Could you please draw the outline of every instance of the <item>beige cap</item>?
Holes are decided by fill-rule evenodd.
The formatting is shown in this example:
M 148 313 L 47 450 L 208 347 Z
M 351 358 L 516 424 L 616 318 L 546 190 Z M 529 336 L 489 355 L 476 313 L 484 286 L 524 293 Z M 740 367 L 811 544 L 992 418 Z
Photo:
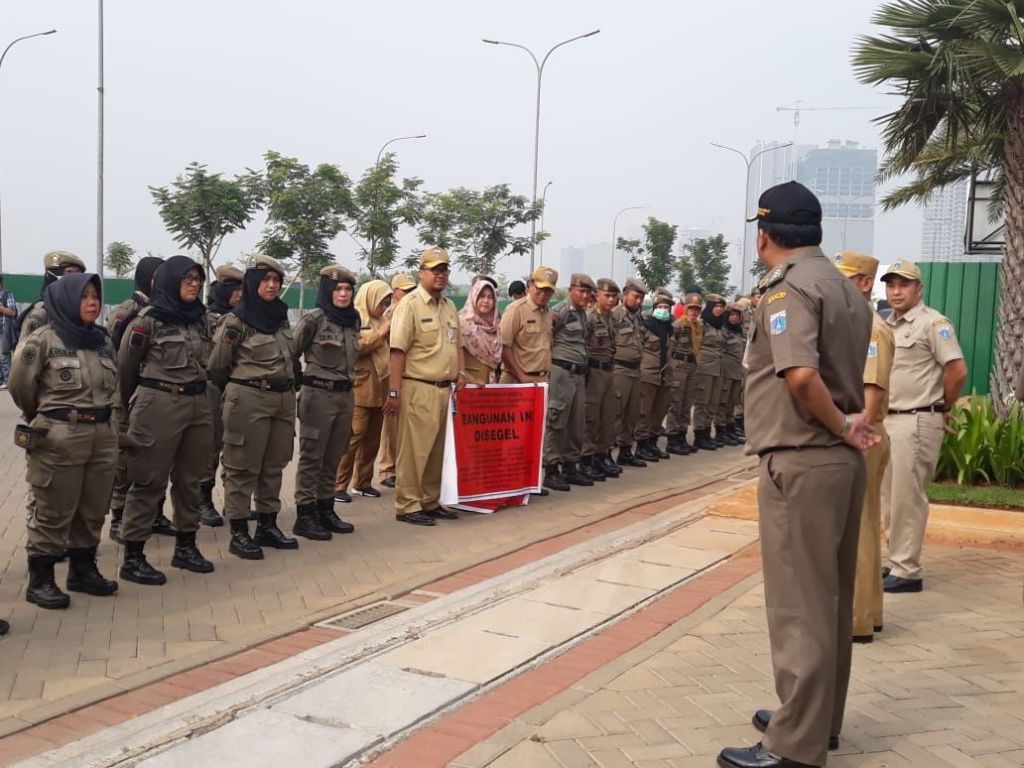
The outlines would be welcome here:
M 649 291 L 643 282 L 636 278 L 631 277 L 626 280 L 624 286 L 624 290 L 630 290 L 641 294 L 645 294 Z
M 425 249 L 421 254 L 419 261 L 420 267 L 432 268 L 442 264 L 450 264 L 450 255 L 447 249 L 436 246 L 432 246 Z
M 710 305 L 718 303 L 725 304 L 726 302 L 725 298 L 718 294 L 710 293 L 705 297 L 706 303 Z
M 354 288 L 356 281 L 356 275 L 348 269 L 340 265 L 329 265 L 321 269 L 320 276 L 325 277 L 339 283 L 347 283 Z
M 558 272 L 550 267 L 544 266 L 540 266 L 531 274 L 530 279 L 538 288 L 547 289 L 553 289 L 557 286 Z
M 663 289 L 659 289 L 654 295 L 653 302 L 654 305 L 663 304 L 667 304 L 670 306 L 674 304 L 674 299 L 672 295 Z
M 391 278 L 390 287 L 394 290 L 410 291 L 416 287 L 416 281 L 407 273 L 398 273 Z
M 247 258 L 245 264 L 246 270 L 257 270 L 268 269 L 277 272 L 283 279 L 286 273 L 284 268 L 280 262 L 273 258 L 263 254 L 254 254 Z
M 921 272 L 917 264 L 912 261 L 904 259 L 900 259 L 890 265 L 880 279 L 885 282 L 887 278 L 891 276 L 900 276 L 910 280 L 921 281 Z
M 737 312 L 742 313 L 745 309 L 745 307 L 737 301 L 733 302 L 726 303 L 726 312 Z
M 241 282 L 243 279 L 243 271 L 232 265 L 223 265 L 216 268 L 215 274 L 219 282 Z
M 70 266 L 78 266 L 83 272 L 87 269 L 85 263 L 77 256 L 70 252 L 58 250 L 54 250 L 46 253 L 44 256 L 44 269 L 51 269 Z
M 597 290 L 608 293 L 620 293 L 620 289 L 616 282 L 609 278 L 600 278 L 597 282 Z
M 875 278 L 880 262 L 876 259 L 865 254 L 849 251 L 839 251 L 833 257 L 833 263 L 844 277 L 851 277 L 855 275 L 863 275 Z
M 703 308 L 703 302 L 700 295 L 695 293 L 691 293 L 686 295 L 684 303 L 685 307 L 695 307 L 699 309 Z
M 570 287 L 582 287 L 592 291 L 596 291 L 596 286 L 593 280 L 589 275 L 582 273 L 573 273 L 570 278 Z

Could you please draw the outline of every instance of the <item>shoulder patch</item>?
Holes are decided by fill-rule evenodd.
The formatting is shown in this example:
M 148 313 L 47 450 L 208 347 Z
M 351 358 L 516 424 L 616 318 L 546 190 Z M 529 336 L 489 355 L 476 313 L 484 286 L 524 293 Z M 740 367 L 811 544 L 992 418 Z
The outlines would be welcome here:
M 786 299 L 788 292 L 786 291 L 777 291 L 769 296 L 766 300 L 766 303 L 770 305 L 772 303 L 778 300 Z
M 223 337 L 224 342 L 230 345 L 235 345 L 241 340 L 242 336 L 241 332 L 237 328 L 231 327 L 226 327 Z
M 876 341 L 871 341 L 868 347 L 867 358 L 876 358 L 878 355 L 878 345 Z
M 30 366 L 36 360 L 38 353 L 38 344 L 26 344 L 21 356 L 23 363 Z
M 770 315 L 770 331 L 771 335 L 780 335 L 787 331 L 787 317 L 786 310 L 781 311 Z
M 943 324 L 938 326 L 937 334 L 944 340 L 950 340 L 953 335 L 952 328 L 948 325 Z
M 148 335 L 146 330 L 142 325 L 137 325 L 132 328 L 129 340 L 129 346 L 133 348 L 139 348 L 145 345 Z

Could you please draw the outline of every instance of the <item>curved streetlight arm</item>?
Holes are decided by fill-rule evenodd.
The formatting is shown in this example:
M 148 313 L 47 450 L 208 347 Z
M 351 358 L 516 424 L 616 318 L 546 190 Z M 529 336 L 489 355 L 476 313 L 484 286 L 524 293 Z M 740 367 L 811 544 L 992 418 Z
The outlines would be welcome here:
M 542 71 L 547 60 L 554 51 L 559 48 L 572 42 L 589 37 L 593 36 L 599 33 L 601 29 L 597 29 L 590 32 L 576 36 L 558 43 L 555 45 L 546 53 L 539 66 L 539 70 Z
M 5 48 L 0 56 L 0 66 L 2 66 L 3 61 L 9 50 L 18 42 L 36 37 L 49 35 L 57 33 L 57 29 L 52 29 L 47 31 L 32 34 L 19 37 L 11 41 Z
M 648 208 L 648 206 L 631 206 L 622 209 L 616 214 L 613 220 L 612 242 L 611 249 L 611 271 L 610 276 L 614 276 L 614 268 L 615 256 L 617 249 L 616 239 L 617 223 L 619 216 L 628 211 L 635 210 L 644 210 Z
M 712 146 L 731 152 L 740 156 L 743 161 L 748 167 L 752 163 L 752 159 L 748 160 L 747 156 L 741 150 L 714 142 L 710 142 Z
M 375 168 L 379 163 L 382 155 L 385 149 L 391 144 L 399 141 L 426 138 L 426 134 L 420 134 L 420 135 L 396 137 L 387 141 L 379 150 L 375 163 Z
M 751 157 L 749 162 L 752 165 L 760 156 L 773 151 L 786 148 L 793 146 L 793 142 L 788 142 L 783 144 L 779 144 L 771 147 L 765 148 L 756 153 Z

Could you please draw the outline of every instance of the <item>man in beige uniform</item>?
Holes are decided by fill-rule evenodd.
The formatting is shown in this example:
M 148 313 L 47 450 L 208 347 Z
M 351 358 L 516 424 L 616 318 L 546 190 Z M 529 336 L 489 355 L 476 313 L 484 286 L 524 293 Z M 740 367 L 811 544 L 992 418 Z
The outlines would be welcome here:
M 821 207 L 816 197 L 802 184 L 791 182 L 766 190 L 759 199 L 757 253 L 770 271 L 760 283 L 766 297 L 755 313 L 746 358 L 748 368 L 747 391 L 748 450 L 761 458 L 758 500 L 765 597 L 776 690 L 782 703 L 777 711 L 758 710 L 753 725 L 765 731 L 762 742 L 750 748 L 725 748 L 717 759 L 724 768 L 789 768 L 824 765 L 831 739 L 840 733 L 850 672 L 852 599 L 860 515 L 866 471 L 861 453 L 879 440 L 861 414 L 864 404 L 863 371 L 871 330 L 871 311 L 851 282 L 842 277 L 821 251 Z
M 608 277 L 597 280 L 595 303 L 587 312 L 588 326 L 587 340 L 589 373 L 586 382 L 586 433 L 584 441 L 582 462 L 585 471 L 599 472 L 608 477 L 618 477 L 623 470 L 611 459 L 610 453 L 614 444 L 615 434 L 616 402 L 613 389 L 613 375 L 615 348 L 614 331 L 611 321 L 611 312 L 617 304 L 620 291 L 618 285 Z
M 959 397 L 967 376 L 967 369 L 951 321 L 924 304 L 920 269 L 910 260 L 898 260 L 882 276 L 893 313 L 886 321 L 893 332 L 896 346 L 891 381 L 889 411 L 885 424 L 891 439 L 891 465 L 882 492 L 882 508 L 889 546 L 889 570 L 884 581 L 885 592 L 920 592 L 923 586 L 920 561 L 928 514 L 928 501 L 925 491 L 934 474 L 943 438 L 945 416 Z
M 395 466 L 397 431 L 395 419 L 384 419 L 378 458 L 378 468 L 382 486 L 391 488 L 395 488 Z M 385 317 L 390 320 L 393 316 L 394 309 L 399 304 L 403 297 L 416 288 L 416 283 L 408 273 L 399 273 L 393 277 L 390 284 L 392 289 L 392 302 L 385 313 Z
M 853 608 L 853 641 L 862 643 L 871 642 L 875 631 L 881 631 L 883 623 L 883 598 L 881 568 L 881 486 L 884 473 L 889 461 L 889 439 L 884 427 L 884 421 L 888 408 L 888 394 L 894 354 L 894 336 L 880 315 L 872 311 L 872 330 L 864 373 L 865 395 L 865 417 L 883 440 L 865 454 L 867 484 L 860 527 Z M 869 304 L 879 264 L 878 260 L 863 254 L 845 251 L 836 254 L 832 260 L 841 273 L 852 281 Z
M 460 390 L 465 382 L 462 366 L 463 357 L 458 316 L 454 303 L 442 294 L 448 283 L 450 256 L 444 248 L 428 247 L 420 256 L 419 286 L 396 307 L 390 331 L 390 386 L 384 408 L 385 417 L 398 418 L 397 457 L 396 520 L 418 525 L 435 525 L 435 518 L 456 519 L 458 514 L 439 505 L 444 441 L 449 418 L 449 401 L 453 383 Z
M 612 310 L 612 322 L 615 344 L 615 367 L 613 373 L 613 389 L 616 402 L 616 431 L 619 450 L 617 461 L 619 466 L 647 467 L 647 463 L 634 455 L 632 446 L 640 407 L 640 370 L 643 346 L 642 305 L 648 288 L 636 278 L 628 278 L 625 282 L 620 305 Z

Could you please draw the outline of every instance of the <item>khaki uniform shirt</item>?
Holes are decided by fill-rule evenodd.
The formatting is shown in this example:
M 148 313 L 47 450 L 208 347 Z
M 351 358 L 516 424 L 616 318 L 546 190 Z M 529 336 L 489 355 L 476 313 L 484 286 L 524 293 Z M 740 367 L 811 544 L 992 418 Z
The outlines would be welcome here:
M 503 348 L 510 349 L 513 356 L 525 372 L 532 375 L 547 375 L 551 367 L 552 351 L 552 321 L 549 309 L 538 307 L 528 295 L 511 303 L 502 315 L 500 322 L 500 333 Z
M 431 382 L 454 381 L 458 374 L 458 351 L 460 343 L 460 329 L 457 311 L 451 300 L 443 296 L 435 300 L 421 285 L 401 299 L 394 311 L 390 333 L 390 349 L 405 352 L 405 364 L 404 377 Z
M 301 375 L 294 349 L 293 331 L 288 327 L 282 327 L 272 334 L 262 333 L 247 325 L 235 313 L 229 313 L 222 318 L 215 336 L 213 349 L 208 363 L 209 377 L 222 389 L 230 379 L 282 381 L 298 379 Z
M 944 368 L 947 363 L 963 358 L 952 323 L 939 313 L 921 302 L 898 320 L 892 315 L 885 320 L 895 336 L 895 355 L 892 370 L 889 407 L 893 410 L 907 410 L 944 404 Z
M 723 353 L 721 361 L 721 376 L 726 379 L 733 380 L 742 380 L 744 375 L 742 361 L 746 343 L 746 339 L 742 332 L 733 332 L 726 329 L 723 333 Z
M 699 357 L 703 336 L 703 329 L 699 320 L 693 321 L 688 318 L 684 317 L 674 321 L 671 340 L 671 349 L 674 360 L 686 361 L 691 354 L 695 359 Z
M 9 387 L 12 397 L 27 421 L 31 422 L 39 412 L 59 408 L 100 408 L 113 406 L 117 389 L 117 377 L 113 346 L 109 343 L 98 350 L 74 350 L 66 348 L 53 328 L 46 325 L 22 340 L 13 356 Z
M 883 421 L 888 411 L 895 343 L 893 333 L 882 317 L 876 312 L 872 312 L 872 332 L 869 344 L 864 374 L 864 384 L 869 385 L 875 385 L 883 391 L 883 397 L 877 417 L 878 422 Z
M 552 359 L 586 366 L 588 359 L 587 338 L 588 334 L 586 310 L 578 309 L 572 305 L 571 301 L 566 300 L 556 305 L 551 311 L 552 323 L 552 342 L 551 355 Z
M 162 322 L 151 315 L 150 308 L 146 307 L 127 325 L 117 357 L 122 396 L 127 403 L 135 392 L 139 378 L 148 378 L 174 384 L 184 384 L 207 381 L 206 365 L 208 341 L 208 325 L 204 322 L 192 325 L 170 324 Z
M 120 303 L 113 309 L 108 317 L 106 326 L 113 342 L 114 349 L 119 350 L 121 341 L 128 323 L 137 316 L 145 304 L 136 299 L 137 293 Z
M 45 306 L 42 300 L 37 300 L 26 312 L 21 322 L 20 335 L 19 339 L 25 339 L 33 332 L 39 328 L 45 326 L 48 322 L 48 318 Z
M 313 377 L 332 380 L 352 381 L 359 347 L 359 326 L 343 327 L 329 320 L 322 309 L 314 309 L 299 320 L 294 330 L 295 352 L 296 357 L 305 356 L 305 374 Z
M 591 308 L 587 313 L 587 346 L 589 359 L 600 362 L 609 362 L 613 360 L 615 355 L 615 339 L 611 313 L 601 313 L 595 308 Z
M 721 375 L 721 362 L 726 342 L 725 336 L 727 332 L 724 328 L 719 329 L 701 320 L 702 338 L 698 363 L 698 374 L 717 376 Z
M 643 336 L 642 316 L 640 311 L 631 312 L 620 304 L 611 311 L 611 322 L 614 330 L 615 354 L 615 361 L 631 364 L 639 364 L 642 358 Z
M 798 367 L 814 368 L 818 371 L 838 408 L 844 413 L 859 413 L 864 407 L 863 373 L 871 332 L 871 309 L 854 285 L 839 273 L 818 247 L 801 248 L 768 274 L 759 284 L 763 294 L 770 289 L 755 311 L 746 355 L 747 375 L 745 414 L 748 452 L 761 454 L 772 449 L 838 445 L 842 439 L 799 408 L 789 392 L 784 376 L 785 370 Z

